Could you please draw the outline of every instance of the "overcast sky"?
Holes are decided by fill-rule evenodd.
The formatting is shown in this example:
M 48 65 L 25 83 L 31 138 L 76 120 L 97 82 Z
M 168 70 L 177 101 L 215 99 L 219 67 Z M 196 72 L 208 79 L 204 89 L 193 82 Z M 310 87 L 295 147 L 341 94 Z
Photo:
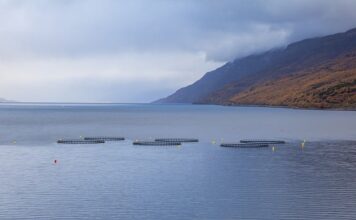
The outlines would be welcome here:
M 26 1 L 16 0 L 0 0 L 0 97 L 13 100 L 26 101 L 112 102 L 148 102 L 170 94 L 179 88 L 197 80 L 206 72 L 214 69 L 233 59 L 277 47 L 281 47 L 291 42 L 309 37 L 320 36 L 343 31 L 356 27 L 356 0 L 121 0 L 30 0 Z

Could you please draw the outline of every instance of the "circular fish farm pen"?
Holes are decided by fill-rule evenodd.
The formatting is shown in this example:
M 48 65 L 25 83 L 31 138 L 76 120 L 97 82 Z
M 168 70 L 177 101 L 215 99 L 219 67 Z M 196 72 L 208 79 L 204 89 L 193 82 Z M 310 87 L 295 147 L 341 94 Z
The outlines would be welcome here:
M 155 142 L 179 142 L 181 143 L 186 142 L 184 143 L 193 142 L 199 142 L 199 140 L 198 139 L 190 138 L 159 138 L 155 139 Z
M 89 141 L 96 140 L 111 141 L 122 141 L 126 139 L 123 137 L 112 137 L 102 136 L 98 136 L 96 137 L 84 137 L 84 140 Z
M 60 144 L 101 144 L 106 142 L 103 140 L 86 140 L 78 139 L 80 140 L 76 139 L 65 139 L 61 140 L 58 140 L 57 143 Z
M 219 146 L 223 147 L 227 147 L 242 148 L 262 148 L 270 146 L 268 144 L 260 143 L 223 143 Z
M 240 140 L 240 143 L 251 143 L 258 144 L 256 143 L 261 144 L 285 144 L 286 142 L 282 140 L 276 140 L 260 139 L 243 139 L 245 140 Z
M 181 145 L 181 142 L 171 142 L 155 141 L 134 141 L 133 144 L 134 145 L 151 146 L 177 146 Z

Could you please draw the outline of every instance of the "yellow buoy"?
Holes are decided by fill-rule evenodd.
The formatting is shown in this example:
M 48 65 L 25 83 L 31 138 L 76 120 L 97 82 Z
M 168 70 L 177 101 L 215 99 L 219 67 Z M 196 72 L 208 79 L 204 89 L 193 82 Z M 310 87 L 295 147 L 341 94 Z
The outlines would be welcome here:
M 275 146 L 272 146 L 272 150 L 274 153 L 275 149 Z

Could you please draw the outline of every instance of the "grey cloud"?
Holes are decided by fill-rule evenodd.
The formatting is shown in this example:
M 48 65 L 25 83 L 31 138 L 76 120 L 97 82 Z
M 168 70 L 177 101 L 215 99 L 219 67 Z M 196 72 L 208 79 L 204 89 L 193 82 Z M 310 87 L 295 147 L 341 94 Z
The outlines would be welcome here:
M 302 0 L 260 0 L 250 1 L 244 0 L 200 1 L 165 1 L 161 0 L 151 1 L 136 0 L 126 1 L 95 0 L 83 1 L 2 1 L 1 25 L 6 26 L 0 32 L 0 48 L 7 53 L 2 56 L 25 54 L 36 56 L 84 56 L 100 53 L 124 53 L 128 51 L 160 51 L 171 50 L 197 51 L 206 52 L 208 58 L 226 61 L 235 57 L 281 45 L 307 37 L 322 35 L 351 28 L 356 22 L 356 16 L 352 9 L 356 8 L 356 1 L 350 0 L 316 0 L 312 1 Z M 238 48 L 238 52 L 232 53 L 230 48 Z M 222 48 L 211 49 L 212 45 L 217 45 Z M 230 41 L 224 48 L 223 41 Z M 266 36 L 266 40 L 261 39 L 261 35 Z M 239 40 L 249 38 L 250 40 Z
M 133 0 L 0 0 L 0 95 L 10 99 L 32 101 L 78 100 L 91 101 L 149 101 L 166 95 L 176 89 L 198 78 L 207 71 L 215 68 L 232 59 L 282 46 L 297 40 L 344 31 L 356 26 L 356 0 Z M 79 78 L 82 84 L 70 83 Z M 69 100 L 69 93 L 76 95 Z

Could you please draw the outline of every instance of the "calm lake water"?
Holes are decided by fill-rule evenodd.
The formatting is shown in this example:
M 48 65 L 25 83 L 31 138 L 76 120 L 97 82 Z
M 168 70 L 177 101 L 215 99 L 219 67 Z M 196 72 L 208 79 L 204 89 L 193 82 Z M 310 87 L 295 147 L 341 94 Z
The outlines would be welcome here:
M 297 110 L 274 108 L 171 105 L 136 105 L 132 104 L 102 105 L 70 105 L 66 104 L 50 105 L 35 105 L 1 104 L 0 112 L 0 219 L 356 219 L 356 112 L 334 111 Z M 234 149 L 218 147 L 220 142 L 238 141 L 243 138 L 277 138 L 287 140 L 289 144 L 263 149 Z M 188 144 L 176 147 L 132 146 L 132 139 L 151 139 L 156 137 L 191 137 L 200 139 L 200 143 Z M 90 135 L 125 136 L 128 140 L 96 145 L 59 145 L 54 142 L 61 138 L 77 138 Z M 300 144 L 305 138 L 307 142 L 303 149 Z

